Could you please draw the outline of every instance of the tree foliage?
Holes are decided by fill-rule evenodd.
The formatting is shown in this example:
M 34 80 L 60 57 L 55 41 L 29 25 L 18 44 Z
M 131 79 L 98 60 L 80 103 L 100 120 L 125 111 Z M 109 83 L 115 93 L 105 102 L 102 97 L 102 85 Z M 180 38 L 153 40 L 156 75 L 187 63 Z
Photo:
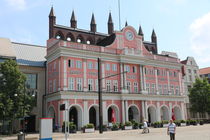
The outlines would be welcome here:
M 196 79 L 196 81 L 193 85 L 193 87 L 188 91 L 190 92 L 189 96 L 191 107 L 191 111 L 193 112 L 197 112 L 202 113 L 209 112 L 210 114 L 210 85 L 206 79 L 202 80 L 203 79 Z
M 23 117 L 24 116 L 28 113 L 29 113 L 33 106 L 32 104 L 33 100 L 32 97 L 27 94 L 26 95 L 25 83 L 26 79 L 25 75 L 21 72 L 20 71 L 18 67 L 16 62 L 13 60 L 7 60 L 2 63 L 0 63 L 0 108 L 0 120 L 12 120 Z M 24 115 L 23 113 L 24 111 Z

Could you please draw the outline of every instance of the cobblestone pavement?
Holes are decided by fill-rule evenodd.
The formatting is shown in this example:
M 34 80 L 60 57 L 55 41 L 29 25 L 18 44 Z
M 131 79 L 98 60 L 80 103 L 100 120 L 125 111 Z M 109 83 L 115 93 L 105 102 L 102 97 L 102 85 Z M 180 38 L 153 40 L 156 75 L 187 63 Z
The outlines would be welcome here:
M 169 137 L 166 132 L 166 128 L 150 128 L 150 133 L 146 134 L 141 134 L 142 130 L 143 129 L 136 130 L 112 131 L 104 132 L 103 134 L 99 134 L 98 130 L 94 133 L 82 133 L 78 132 L 77 134 L 70 134 L 69 140 L 169 140 Z M 210 124 L 206 124 L 202 126 L 199 126 L 201 125 L 195 126 L 177 127 L 177 129 L 176 140 L 210 140 Z M 53 136 L 53 140 L 64 140 L 64 134 L 62 133 L 54 133 Z M 30 134 L 25 138 L 28 140 L 38 140 L 38 134 Z M 17 136 L 15 137 L 0 138 L 0 140 L 16 140 L 17 138 Z

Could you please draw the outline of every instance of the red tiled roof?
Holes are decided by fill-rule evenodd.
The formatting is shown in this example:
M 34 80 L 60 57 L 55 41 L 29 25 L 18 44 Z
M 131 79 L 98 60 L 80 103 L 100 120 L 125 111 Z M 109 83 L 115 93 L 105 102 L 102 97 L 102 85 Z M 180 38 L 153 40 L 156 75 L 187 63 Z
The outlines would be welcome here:
M 186 64 L 187 62 L 187 60 L 185 60 L 181 61 L 182 64 Z
M 210 67 L 205 68 L 199 69 L 199 71 L 200 75 L 205 74 L 209 74 L 210 72 Z

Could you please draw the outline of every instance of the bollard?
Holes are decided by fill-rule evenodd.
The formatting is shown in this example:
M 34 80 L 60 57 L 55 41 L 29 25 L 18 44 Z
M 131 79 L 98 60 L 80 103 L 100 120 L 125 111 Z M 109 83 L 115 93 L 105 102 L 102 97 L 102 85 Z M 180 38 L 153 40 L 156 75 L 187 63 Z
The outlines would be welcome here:
M 20 132 L 18 135 L 18 140 L 25 140 L 24 133 Z

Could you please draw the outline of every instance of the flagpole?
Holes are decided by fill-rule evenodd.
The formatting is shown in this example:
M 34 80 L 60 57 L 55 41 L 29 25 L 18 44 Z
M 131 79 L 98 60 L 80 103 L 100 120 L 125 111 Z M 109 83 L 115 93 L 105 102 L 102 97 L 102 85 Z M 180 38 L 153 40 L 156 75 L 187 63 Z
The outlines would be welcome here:
M 118 10 L 119 14 L 119 32 L 121 29 L 121 15 L 120 4 L 120 0 L 118 0 L 118 8 L 119 12 Z

